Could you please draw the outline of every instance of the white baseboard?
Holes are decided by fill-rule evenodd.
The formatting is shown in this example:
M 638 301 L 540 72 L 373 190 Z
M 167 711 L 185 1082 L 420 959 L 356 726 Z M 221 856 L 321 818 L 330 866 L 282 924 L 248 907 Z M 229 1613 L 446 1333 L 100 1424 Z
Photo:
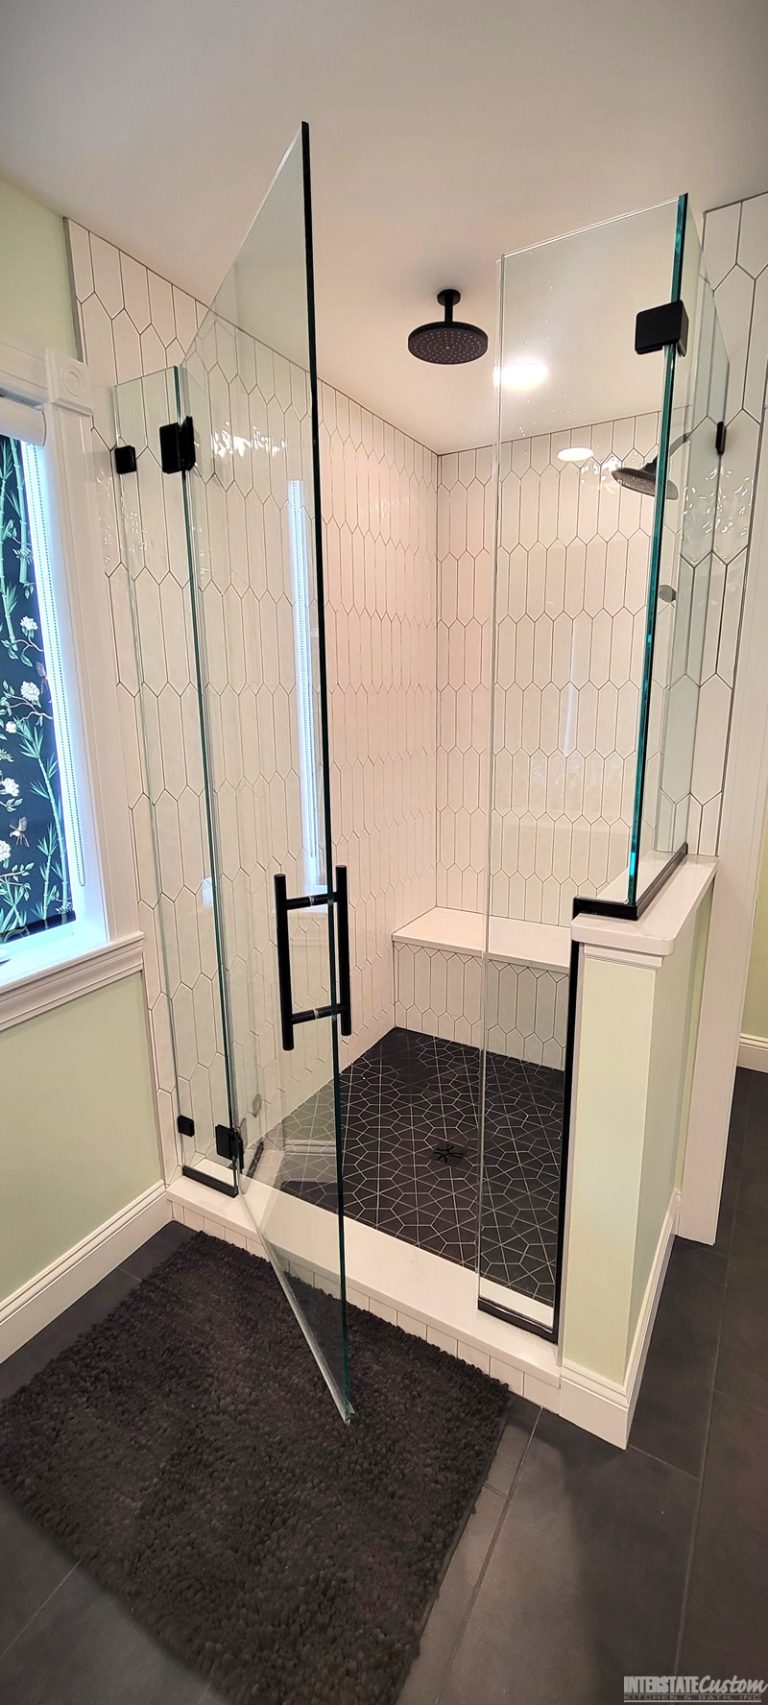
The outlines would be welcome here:
M 561 1369 L 560 1415 L 620 1448 L 626 1448 L 667 1267 L 678 1224 L 680 1204 L 679 1192 L 675 1191 L 670 1201 L 662 1226 L 642 1303 L 623 1383 L 610 1381 L 581 1366 L 563 1361 Z
M 0 1307 L 0 1363 L 16 1351 L 128 1257 L 172 1217 L 163 1182 L 158 1182 L 12 1294 Z
M 768 1038 L 742 1034 L 740 1038 L 738 1057 L 738 1066 L 761 1072 L 768 1072 Z

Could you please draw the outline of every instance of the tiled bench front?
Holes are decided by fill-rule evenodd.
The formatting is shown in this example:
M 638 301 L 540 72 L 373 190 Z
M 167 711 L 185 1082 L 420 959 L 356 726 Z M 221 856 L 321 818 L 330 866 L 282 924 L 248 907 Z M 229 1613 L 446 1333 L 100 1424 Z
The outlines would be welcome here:
M 564 1059 L 567 1013 L 570 931 L 563 927 L 491 917 L 489 934 L 488 1043 L 492 1051 L 562 1069 Z M 435 908 L 393 933 L 396 1025 L 480 1047 L 483 1041 L 482 968 L 486 920 L 482 914 Z

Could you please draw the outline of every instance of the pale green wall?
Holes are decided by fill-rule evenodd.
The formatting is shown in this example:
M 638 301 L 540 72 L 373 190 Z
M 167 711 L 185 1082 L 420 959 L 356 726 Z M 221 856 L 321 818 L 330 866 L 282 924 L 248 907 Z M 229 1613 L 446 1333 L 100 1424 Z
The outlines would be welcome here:
M 747 986 L 742 1026 L 742 1034 L 768 1039 L 768 833 L 764 842 Z
M 75 355 L 77 351 L 66 239 L 63 219 L 0 178 L 0 337 L 8 336 L 37 347 L 49 347 L 62 353 Z
M 0 1299 L 4 1298 L 138 1196 L 161 1177 L 142 980 L 137 974 L 0 1033 L 0 1081 L 3 1087 L 0 1120 Z M 76 348 L 64 224 L 56 215 L 0 180 L 0 335 L 71 354 Z
M 3 1085 L 0 1136 L 0 1175 L 2 1179 L 2 1234 L 0 1238 L 0 1298 L 7 1296 L 158 1181 L 161 1174 L 147 1042 L 142 978 L 137 973 L 0 1033 L 0 1081 Z
M 708 936 L 710 897 L 689 921 L 677 942 L 673 954 L 665 960 L 655 979 L 653 1025 L 648 1073 L 647 1102 L 627 1352 L 632 1343 L 667 1210 L 676 1185 L 679 1156 L 684 1149 L 703 980 L 703 964 Z
M 646 1113 L 648 1071 L 653 1025 L 654 973 L 649 969 L 586 956 L 581 963 L 581 1014 L 578 1047 L 575 1113 L 570 1161 L 571 1189 L 565 1292 L 563 1350 L 567 1361 L 621 1384 L 625 1373 Z
M 568 1246 L 565 1285 L 563 1351 L 566 1361 L 623 1386 L 645 1291 L 684 1152 L 710 909 L 707 899 L 682 932 L 673 953 L 658 966 L 584 956 L 580 973 L 582 983 L 572 1148 Z

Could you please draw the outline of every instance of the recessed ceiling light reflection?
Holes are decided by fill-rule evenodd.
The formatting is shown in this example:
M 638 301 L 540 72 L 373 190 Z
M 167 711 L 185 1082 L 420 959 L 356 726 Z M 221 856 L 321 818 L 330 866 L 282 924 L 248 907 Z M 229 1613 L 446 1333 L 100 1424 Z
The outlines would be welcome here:
M 504 389 L 520 392 L 528 392 L 540 386 L 549 376 L 549 369 L 543 361 L 534 357 L 519 357 L 506 362 L 501 370 L 494 368 L 494 383 L 498 386 L 501 379 Z
M 591 447 L 581 446 L 569 446 L 558 452 L 558 459 L 562 460 L 563 462 L 581 464 L 592 458 L 593 454 Z

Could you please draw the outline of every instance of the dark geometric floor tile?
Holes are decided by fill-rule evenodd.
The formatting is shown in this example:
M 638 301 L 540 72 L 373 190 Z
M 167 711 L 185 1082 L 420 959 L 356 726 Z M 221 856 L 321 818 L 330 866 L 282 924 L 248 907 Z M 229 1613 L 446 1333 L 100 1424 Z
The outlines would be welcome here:
M 571 1705 L 616 1705 L 625 1673 L 669 1674 L 673 1667 L 697 1488 L 694 1479 L 633 1449 L 621 1452 L 545 1412 L 540 1418 L 517 1479 L 515 1489 L 440 1698 L 440 1705 L 503 1705 L 562 1700 Z
M 472 1047 L 394 1028 L 342 1074 L 345 1214 L 467 1266 L 476 1266 L 478 1225 L 480 1052 Z M 480 1212 L 482 1274 L 544 1302 L 553 1302 L 558 1230 L 563 1073 L 493 1054 L 488 1056 L 486 1119 Z M 320 1129 L 333 1141 L 333 1101 L 328 1085 L 283 1123 L 283 1138 L 296 1136 L 297 1146 L 315 1142 Z M 283 1174 L 282 1189 L 334 1210 L 337 1198 L 326 1183 Z M 453 1145 L 449 1160 L 439 1157 L 446 1144 Z
M 684 1628 L 678 1667 L 681 1673 L 709 1673 L 716 1676 L 768 1676 L 768 1615 L 766 1611 L 766 1558 L 768 1554 L 768 1413 L 715 1392 Z

